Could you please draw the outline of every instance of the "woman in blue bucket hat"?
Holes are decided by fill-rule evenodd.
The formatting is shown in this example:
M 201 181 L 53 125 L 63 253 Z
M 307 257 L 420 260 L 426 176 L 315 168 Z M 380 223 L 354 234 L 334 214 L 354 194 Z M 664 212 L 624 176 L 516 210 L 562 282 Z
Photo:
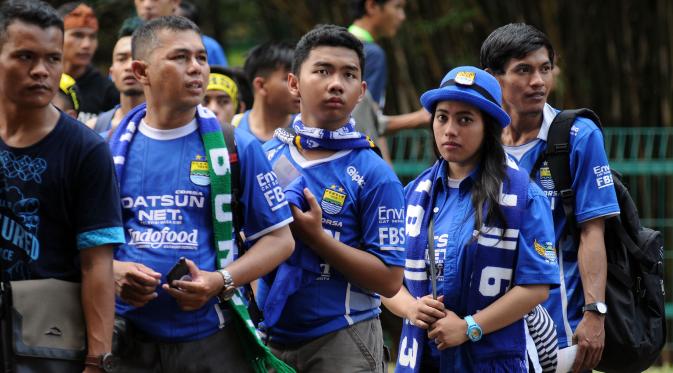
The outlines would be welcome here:
M 546 197 L 525 172 L 507 158 L 500 142 L 501 129 L 509 124 L 510 118 L 501 107 L 501 90 L 497 80 L 485 71 L 468 65 L 450 70 L 437 89 L 432 89 L 421 96 L 421 104 L 433 115 L 432 130 L 439 159 L 405 188 L 407 254 L 404 285 L 396 296 L 383 301 L 391 311 L 404 318 L 396 372 L 527 372 L 531 366 L 541 369 L 536 352 L 528 358 L 527 349 L 536 350 L 523 317 L 548 297 L 549 286 L 557 286 L 559 282 L 551 211 Z

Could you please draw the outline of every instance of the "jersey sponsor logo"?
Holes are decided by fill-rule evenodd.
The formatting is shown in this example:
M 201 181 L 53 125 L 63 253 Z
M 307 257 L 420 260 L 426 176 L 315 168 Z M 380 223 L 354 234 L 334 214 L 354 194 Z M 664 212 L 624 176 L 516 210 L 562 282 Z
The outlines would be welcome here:
M 326 281 L 330 280 L 331 276 L 330 270 L 331 268 L 329 264 L 327 263 L 321 263 L 320 266 L 320 274 L 316 279 L 316 280 L 321 281 Z
M 557 259 L 556 252 L 553 246 L 552 242 L 547 241 L 541 244 L 536 240 L 534 240 L 534 248 L 537 253 L 544 258 L 546 262 L 551 263 L 555 263 Z
M 612 186 L 614 183 L 609 165 L 603 165 L 599 166 L 596 166 L 592 169 L 596 177 L 596 183 L 599 190 L 603 188 Z
M 544 165 L 540 168 L 540 183 L 545 190 L 554 190 L 555 186 L 551 173 L 546 161 L 545 161 Z
M 196 155 L 194 160 L 191 161 L 190 166 L 190 181 L 197 185 L 202 186 L 208 186 L 210 183 L 208 164 L 205 156 L 200 155 Z
M 330 187 L 325 189 L 322 197 L 321 206 L 323 210 L 327 213 L 332 215 L 337 214 L 341 211 L 344 205 L 346 197 L 347 196 L 344 192 L 344 188 L 335 185 L 331 185 Z
M 267 172 L 257 174 L 255 178 L 261 191 L 262 191 L 266 201 L 272 212 L 275 211 L 288 204 L 284 194 L 283 189 L 279 184 L 279 179 L 274 171 L 269 171 Z
M 360 175 L 358 170 L 353 166 L 352 165 L 347 167 L 346 171 L 347 173 L 355 183 L 357 183 L 359 187 L 364 187 L 365 183 L 365 181 L 364 177 Z
M 156 230 L 152 228 L 140 231 L 129 228 L 128 230 L 130 237 L 129 245 L 141 248 L 150 248 L 155 249 L 160 248 L 196 250 L 198 247 L 198 230 L 194 228 L 191 232 L 185 231 L 175 231 L 167 227 L 160 230 Z
M 379 206 L 378 211 L 378 218 L 379 224 L 392 223 L 400 223 L 404 222 L 404 209 L 402 208 L 397 209 L 393 208 L 389 208 L 386 206 Z

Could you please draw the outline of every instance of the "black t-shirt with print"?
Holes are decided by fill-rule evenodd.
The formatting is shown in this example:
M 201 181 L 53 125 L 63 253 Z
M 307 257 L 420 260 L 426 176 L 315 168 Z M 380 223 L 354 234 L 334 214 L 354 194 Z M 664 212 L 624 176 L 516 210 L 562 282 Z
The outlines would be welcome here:
M 80 281 L 79 250 L 117 241 L 122 226 L 119 194 L 113 165 L 107 145 L 100 136 L 82 124 L 61 113 L 58 123 L 51 132 L 36 144 L 23 148 L 8 147 L 0 138 L 0 255 L 2 268 L 11 280 L 54 278 L 73 281 Z

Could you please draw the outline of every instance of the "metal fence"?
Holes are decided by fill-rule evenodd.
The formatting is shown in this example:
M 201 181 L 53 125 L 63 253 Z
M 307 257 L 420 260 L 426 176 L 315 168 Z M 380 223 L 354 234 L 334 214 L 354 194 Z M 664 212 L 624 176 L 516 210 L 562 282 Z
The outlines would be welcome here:
M 606 127 L 604 131 L 605 145 L 611 168 L 621 173 L 625 183 L 629 188 L 638 208 L 643 225 L 660 231 L 664 234 L 665 246 L 667 304 L 666 311 L 668 322 L 668 342 L 665 348 L 664 357 L 667 361 L 673 352 L 673 127 Z M 395 171 L 403 182 L 407 182 L 429 166 L 435 159 L 433 142 L 429 130 L 413 130 L 399 132 L 389 140 Z

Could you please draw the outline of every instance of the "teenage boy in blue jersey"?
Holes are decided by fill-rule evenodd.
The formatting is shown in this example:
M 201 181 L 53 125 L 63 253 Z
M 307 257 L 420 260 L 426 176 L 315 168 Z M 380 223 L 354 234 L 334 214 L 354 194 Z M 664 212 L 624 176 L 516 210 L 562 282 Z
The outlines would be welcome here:
M 251 109 L 242 114 L 237 115 L 231 123 L 236 127 L 244 130 L 255 136 L 262 144 L 273 139 L 274 132 L 277 128 L 288 127 L 293 117 L 299 110 L 299 99 L 291 94 L 288 89 L 287 81 L 290 71 L 294 54 L 294 47 L 284 43 L 264 43 L 252 49 L 245 61 L 244 68 L 246 76 L 252 87 L 254 97 L 254 101 Z
M 287 187 L 295 221 L 291 228 L 297 240 L 296 255 L 302 255 L 297 261 L 305 273 L 298 286 L 292 274 L 282 277 L 280 268 L 273 281 L 261 281 L 259 291 L 267 319 L 264 327 L 274 353 L 301 372 L 384 372 L 382 333 L 379 318 L 380 294 L 388 297 L 396 294 L 401 285 L 404 260 L 404 202 L 401 184 L 392 171 L 372 149 L 373 143 L 354 129 L 351 112 L 366 91 L 366 84 L 362 79 L 363 54 L 361 42 L 341 26 L 321 25 L 304 35 L 297 45 L 288 84 L 293 95 L 301 99 L 301 112 L 292 124 L 293 135 L 277 137 L 285 144 L 268 149 L 268 155 L 281 180 L 291 182 Z M 279 288 L 286 292 L 287 298 L 270 308 L 266 303 L 270 298 L 277 301 Z
M 134 32 L 132 41 L 133 71 L 143 88 L 147 103 L 132 110 L 119 125 L 110 142 L 119 180 L 126 241 L 115 253 L 114 271 L 117 287 L 117 313 L 133 332 L 122 337 L 120 371 L 203 372 L 251 370 L 231 321 L 234 316 L 228 303 L 218 304 L 217 295 L 249 282 L 267 273 L 288 257 L 294 244 L 288 225 L 292 218 L 283 194 L 259 144 L 250 136 L 240 131 L 235 134 L 241 178 L 246 184 L 239 196 L 242 212 L 242 232 L 251 248 L 237 259 L 231 236 L 231 195 L 221 183 L 229 177 L 229 158 L 218 122 L 212 112 L 200 106 L 208 83 L 209 67 L 198 27 L 186 18 L 169 16 L 147 22 Z M 167 284 L 166 275 L 180 257 L 185 257 L 190 277 Z
M 554 188 L 549 168 L 545 161 L 535 173 L 535 179 L 550 200 L 554 221 L 560 270 L 562 280 L 559 288 L 552 289 L 545 305 L 557 324 L 559 348 L 577 344 L 577 352 L 573 367 L 574 372 L 592 369 L 600 360 L 604 344 L 605 292 L 607 273 L 606 249 L 604 239 L 604 219 L 620 213 L 612 181 L 601 131 L 590 119 L 578 117 L 570 131 L 570 167 L 575 203 L 575 219 L 578 225 L 578 239 L 574 239 L 569 230 L 559 194 Z M 554 49 L 544 33 L 527 24 L 510 24 L 496 29 L 483 43 L 481 49 L 481 65 L 498 79 L 503 91 L 503 107 L 511 117 L 511 124 L 503 130 L 502 139 L 506 152 L 516 159 L 520 166 L 530 171 L 541 153 L 545 151 L 548 131 L 558 111 L 545 102 L 553 85 Z

